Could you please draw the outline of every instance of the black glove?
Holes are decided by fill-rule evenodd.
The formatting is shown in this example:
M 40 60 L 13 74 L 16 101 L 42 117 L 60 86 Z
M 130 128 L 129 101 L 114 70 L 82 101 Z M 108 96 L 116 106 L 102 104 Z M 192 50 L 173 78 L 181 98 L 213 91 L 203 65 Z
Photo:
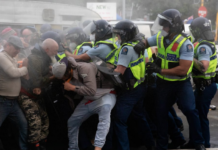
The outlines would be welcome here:
M 148 62 L 147 64 L 146 62 L 147 73 L 150 74 L 155 73 L 153 72 L 158 73 L 160 74 L 161 72 L 161 68 L 154 63 Z
M 198 69 L 193 66 L 192 72 L 196 75 L 202 74 Z
M 144 42 L 141 41 L 135 45 L 134 48 L 135 52 L 140 55 L 142 51 L 143 55 L 144 53 L 144 49 L 145 51 L 146 47 L 144 43 Z

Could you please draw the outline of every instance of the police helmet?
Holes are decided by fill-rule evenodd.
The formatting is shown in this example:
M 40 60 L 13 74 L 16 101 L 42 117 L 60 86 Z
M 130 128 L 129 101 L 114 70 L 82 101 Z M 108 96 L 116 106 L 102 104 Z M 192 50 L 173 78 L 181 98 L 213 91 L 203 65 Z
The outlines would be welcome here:
M 165 27 L 169 27 L 170 29 L 169 33 L 180 33 L 184 30 L 184 26 L 183 22 L 181 18 L 181 14 L 178 10 L 174 9 L 168 9 L 163 12 L 164 13 L 158 14 L 159 24 L 160 26 Z
M 59 44 L 61 43 L 61 39 L 59 34 L 53 31 L 49 31 L 45 32 L 43 35 L 42 33 L 41 40 L 42 42 L 47 39 L 50 38 L 54 40 Z
M 107 21 L 103 20 L 99 20 L 97 21 L 93 21 L 93 23 L 91 27 L 91 34 L 95 34 L 96 41 L 102 40 L 109 35 L 111 35 L 112 38 L 112 30 L 111 26 Z
M 134 39 L 139 32 L 138 28 L 133 22 L 126 20 L 122 21 L 121 21 L 117 23 L 113 29 L 113 33 L 116 34 L 118 34 L 120 36 L 122 43 L 122 44 L 126 42 L 128 42 Z
M 190 26 L 190 30 L 192 34 L 195 38 L 195 39 L 199 39 L 211 41 L 214 41 L 214 33 L 212 32 L 211 25 L 210 21 L 206 18 L 202 17 L 197 17 L 199 18 L 195 18 L 192 22 Z
M 66 40 L 70 40 L 72 42 L 76 42 L 74 43 L 80 44 L 86 41 L 87 41 L 87 37 L 82 28 L 76 27 L 71 29 L 70 29 L 67 34 L 66 36 Z

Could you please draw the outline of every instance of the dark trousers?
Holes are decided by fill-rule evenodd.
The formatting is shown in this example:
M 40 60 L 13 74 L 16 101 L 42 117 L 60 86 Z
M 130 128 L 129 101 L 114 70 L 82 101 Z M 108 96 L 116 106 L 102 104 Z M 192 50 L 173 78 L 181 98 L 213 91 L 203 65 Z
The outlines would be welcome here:
M 156 116 L 157 114 L 156 121 L 158 134 L 157 143 L 157 149 L 160 150 L 166 150 L 168 147 L 168 135 L 167 137 L 168 131 L 168 114 L 169 110 L 176 101 L 177 99 L 177 103 L 179 107 L 183 113 L 187 118 L 189 124 L 190 134 L 192 135 L 194 143 L 197 145 L 198 144 L 204 144 L 204 140 L 202 136 L 202 134 L 198 112 L 195 106 L 195 99 L 194 95 L 190 81 L 190 79 L 183 81 L 172 82 L 163 80 L 159 78 L 158 77 L 157 84 L 157 92 L 158 92 L 156 100 Z
M 170 113 L 174 119 L 176 124 L 178 128 L 182 126 L 183 124 L 183 123 L 181 118 L 177 116 L 175 109 L 172 107 L 171 106 Z
M 168 128 L 168 133 L 172 142 L 180 141 L 184 141 L 185 140 L 183 135 L 178 127 L 177 127 L 175 119 L 173 115 L 169 112 L 168 115 L 168 125 L 169 123 Z
M 144 138 L 140 139 L 143 140 L 147 147 L 148 146 L 154 146 L 154 143 L 151 131 L 146 119 L 143 104 L 144 99 L 146 91 L 146 86 L 141 84 L 131 91 L 125 91 L 120 95 L 118 95 L 117 102 L 114 109 L 114 128 L 117 140 L 117 149 L 120 150 L 128 150 L 130 149 L 127 129 L 127 120 L 131 112 L 133 113 L 135 122 L 135 128 L 139 129 L 140 134 L 139 136 Z
M 27 145 L 27 121 L 21 109 L 18 104 L 17 100 L 13 100 L 1 97 L 0 98 L 0 127 L 5 119 L 7 118 L 16 126 L 19 131 L 19 145 L 21 150 L 26 150 L 28 149 Z
M 200 122 L 201 127 L 202 129 L 203 137 L 205 141 L 205 146 L 206 148 L 210 148 L 210 134 L 209 125 L 209 121 L 207 117 L 209 110 L 211 102 L 216 93 L 217 89 L 216 83 L 212 83 L 210 86 L 206 86 L 203 92 L 202 90 L 201 92 L 200 87 L 196 87 L 195 93 L 196 103 L 196 107 L 199 112 Z

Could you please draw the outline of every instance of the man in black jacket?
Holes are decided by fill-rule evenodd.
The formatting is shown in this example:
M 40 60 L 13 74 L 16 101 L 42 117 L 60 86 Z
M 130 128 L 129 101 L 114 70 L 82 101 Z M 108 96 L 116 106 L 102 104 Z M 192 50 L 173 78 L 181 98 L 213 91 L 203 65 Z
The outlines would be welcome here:
M 49 82 L 52 78 L 52 76 L 50 73 L 50 65 L 52 64 L 52 60 L 54 60 L 57 53 L 59 47 L 57 43 L 57 42 L 52 39 L 47 39 L 43 41 L 42 46 L 38 45 L 36 45 L 32 51 L 32 53 L 28 58 L 28 62 L 29 80 L 23 81 L 22 84 L 21 94 L 19 100 L 20 105 L 24 112 L 28 122 L 29 128 L 29 136 L 28 141 L 30 144 L 30 149 L 33 150 L 45 150 L 45 146 L 47 135 L 48 137 L 48 132 L 49 122 L 46 110 L 44 108 L 44 102 L 42 98 L 42 90 L 47 86 Z

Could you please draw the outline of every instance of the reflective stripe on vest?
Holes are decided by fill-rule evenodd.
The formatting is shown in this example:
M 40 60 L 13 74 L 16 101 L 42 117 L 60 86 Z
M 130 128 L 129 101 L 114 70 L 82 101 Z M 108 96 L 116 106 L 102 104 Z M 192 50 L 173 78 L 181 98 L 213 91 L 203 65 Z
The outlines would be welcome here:
M 145 57 L 141 54 L 139 58 L 136 60 L 129 63 L 128 68 L 130 68 L 131 71 L 135 79 L 137 80 L 135 84 L 134 83 L 134 88 L 135 88 L 140 84 L 145 81 Z M 124 46 L 129 46 L 133 47 L 139 42 L 135 42 L 131 43 L 126 43 L 122 44 L 122 45 L 116 52 L 115 56 L 115 60 L 116 64 L 117 64 L 120 51 Z
M 114 40 L 115 39 L 111 38 L 109 39 L 108 39 L 104 41 L 99 41 L 95 43 L 95 46 L 99 44 L 108 44 L 113 45 L 114 49 L 112 50 L 111 51 L 107 56 L 106 55 L 105 62 L 107 62 L 113 64 L 114 64 L 115 60 L 115 54 L 118 48 L 116 44 L 115 45 Z
M 196 56 L 198 48 L 201 44 L 201 43 L 206 42 L 212 44 L 213 44 L 213 45 L 215 49 L 214 53 L 212 53 L 214 54 L 210 56 L 210 61 L 207 71 L 203 73 L 195 75 L 196 74 L 192 73 L 193 74 L 193 78 L 197 78 L 210 79 L 213 77 L 215 77 L 216 73 L 215 73 L 217 65 L 217 61 L 216 48 L 215 44 L 213 42 L 205 41 L 207 40 L 203 40 L 197 44 L 194 50 Z
M 62 60 L 65 56 L 66 58 L 66 54 L 63 52 L 59 53 L 57 55 L 59 59 L 58 61 Z
M 154 61 L 152 57 L 152 50 L 150 46 L 147 50 L 149 62 L 153 62 Z
M 161 34 L 161 32 L 160 31 L 157 35 L 157 39 L 158 53 L 157 58 L 158 56 L 161 60 L 161 62 L 160 67 L 163 69 L 170 69 L 176 67 L 177 63 L 179 67 L 179 57 L 180 57 L 179 53 L 180 49 L 183 44 L 187 39 L 188 38 L 185 38 L 180 34 L 176 37 L 172 43 L 165 49 L 164 44 L 164 38 Z M 158 77 L 165 80 L 170 81 L 181 81 L 185 80 L 190 77 L 193 65 L 193 62 L 189 69 L 186 76 L 178 76 L 162 75 L 158 73 L 157 74 Z
M 83 42 L 82 44 L 77 46 L 73 53 L 74 55 L 78 55 L 78 53 L 81 47 L 85 45 L 85 44 L 90 46 L 93 47 L 93 44 L 90 42 Z

